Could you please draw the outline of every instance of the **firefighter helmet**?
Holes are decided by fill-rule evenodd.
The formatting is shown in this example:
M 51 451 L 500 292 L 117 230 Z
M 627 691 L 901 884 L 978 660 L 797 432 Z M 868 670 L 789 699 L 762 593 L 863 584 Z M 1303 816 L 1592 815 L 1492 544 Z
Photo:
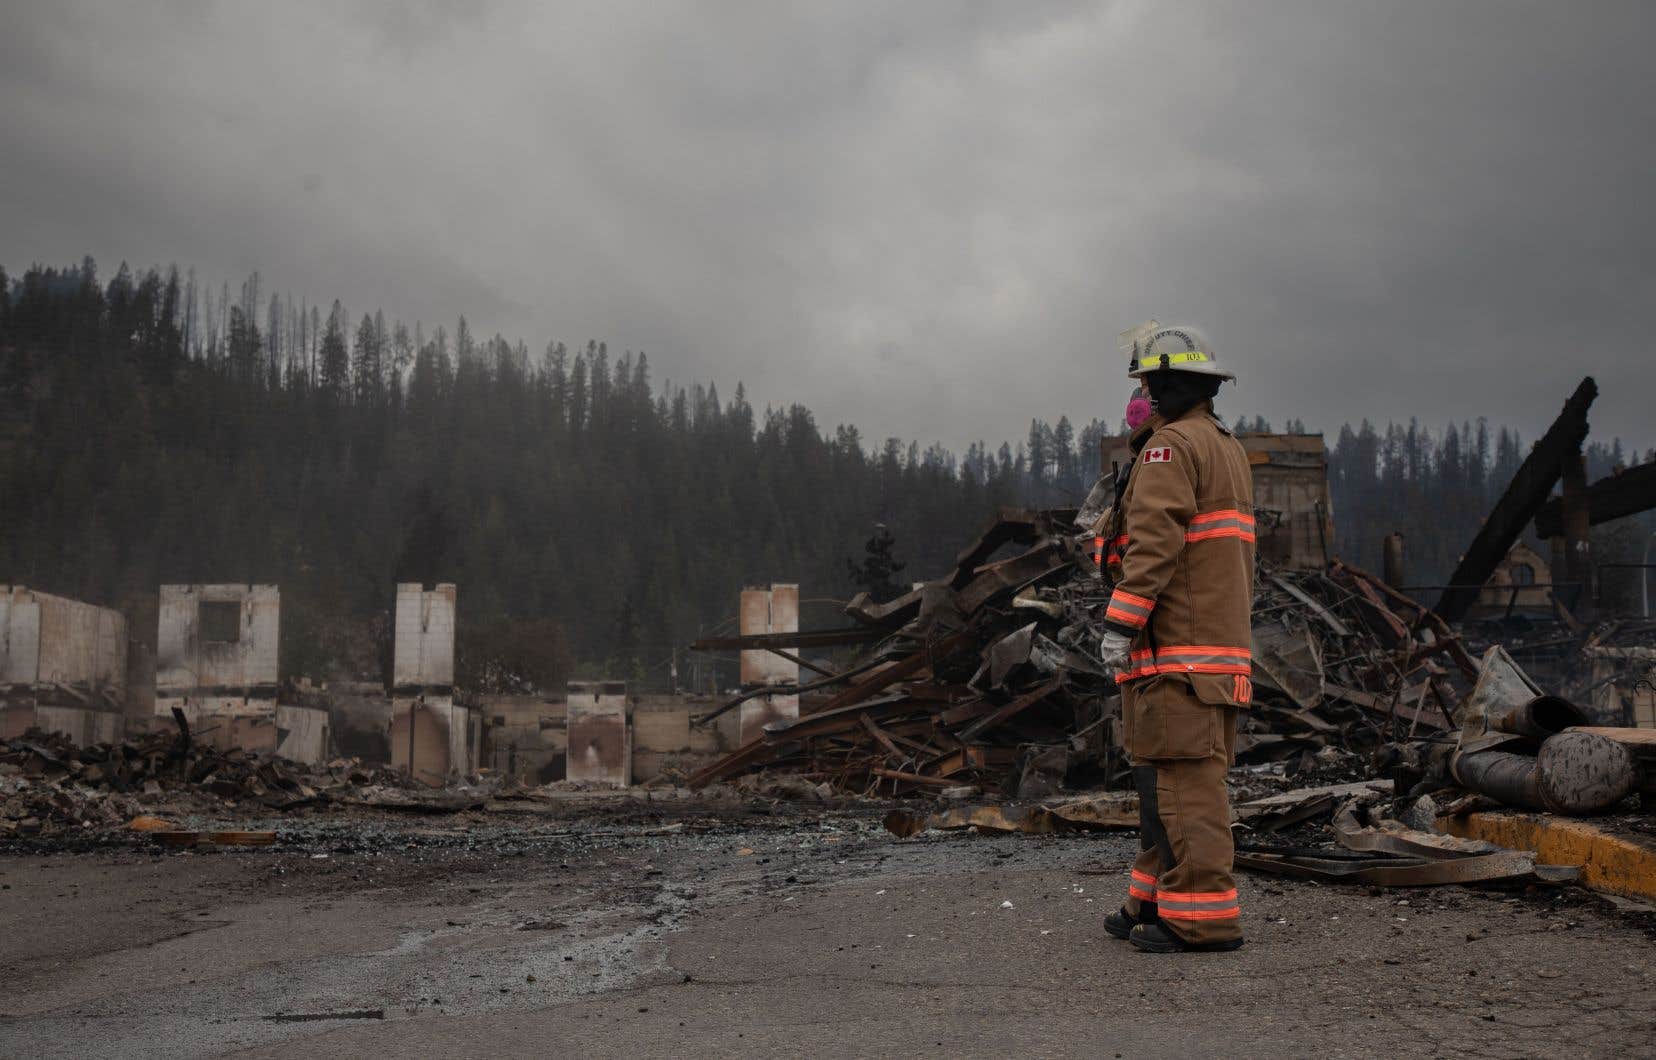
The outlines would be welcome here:
M 1169 370 L 1216 376 L 1234 382 L 1235 375 L 1218 364 L 1212 346 L 1198 329 L 1188 326 L 1163 326 L 1153 320 L 1122 333 L 1120 340 L 1122 351 L 1129 359 L 1129 376 L 1141 379 L 1146 372 Z

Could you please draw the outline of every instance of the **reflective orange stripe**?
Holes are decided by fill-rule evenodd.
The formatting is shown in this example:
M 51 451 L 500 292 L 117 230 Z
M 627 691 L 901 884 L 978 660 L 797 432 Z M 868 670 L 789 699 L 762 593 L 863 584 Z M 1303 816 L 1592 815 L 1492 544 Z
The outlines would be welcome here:
M 1143 677 L 1161 674 L 1171 674 L 1186 673 L 1222 676 L 1230 675 L 1239 676 L 1251 673 L 1251 667 L 1248 663 L 1228 664 L 1202 664 L 1184 663 L 1158 664 L 1139 667 L 1116 675 L 1117 684 L 1123 684 Z
M 1210 645 L 1193 645 L 1162 648 L 1155 652 L 1158 658 L 1190 655 L 1235 657 L 1251 659 L 1251 648 Z
M 1129 671 L 1117 675 L 1116 679 L 1119 684 L 1155 674 L 1192 673 L 1219 675 L 1232 675 L 1239 678 L 1251 678 L 1251 650 L 1247 648 L 1207 645 L 1163 648 L 1153 653 L 1147 650 L 1133 653 L 1131 660 L 1134 665 Z
M 1154 601 L 1140 597 L 1117 588 L 1113 593 L 1106 611 L 1106 619 L 1137 629 L 1146 625 L 1155 606 Z
M 1255 521 L 1252 514 L 1244 513 L 1236 509 L 1214 511 L 1197 515 L 1191 519 L 1190 526 L 1228 519 L 1240 521 L 1251 524 Z
M 1146 902 L 1156 902 L 1155 886 L 1157 882 L 1157 877 L 1151 876 L 1133 867 L 1131 871 L 1131 882 L 1129 886 L 1129 895 Z
M 1158 889 L 1157 896 L 1158 913 L 1163 917 L 1176 920 L 1213 920 L 1235 918 L 1240 915 L 1236 888 L 1217 892 L 1171 892 Z
M 1238 892 L 1234 887 L 1225 891 L 1217 892 L 1174 892 L 1163 890 L 1158 890 L 1158 895 L 1162 901 L 1178 903 L 1218 902 L 1235 901 L 1238 897 Z
M 1222 527 L 1196 532 L 1187 533 L 1185 541 L 1191 543 L 1220 538 L 1235 538 L 1252 543 L 1256 543 L 1257 539 L 1254 531 L 1235 527 Z
M 1251 543 L 1259 543 L 1259 538 L 1255 537 L 1253 530 L 1243 530 L 1239 527 L 1220 527 L 1213 530 L 1204 530 L 1198 533 L 1187 533 L 1183 536 L 1186 543 L 1199 542 L 1211 542 L 1214 538 L 1225 537 L 1233 537 Z
M 1254 543 L 1256 526 L 1253 515 L 1234 509 L 1228 509 L 1199 514 L 1192 519 L 1185 537 L 1186 544 L 1219 538 L 1234 538 Z

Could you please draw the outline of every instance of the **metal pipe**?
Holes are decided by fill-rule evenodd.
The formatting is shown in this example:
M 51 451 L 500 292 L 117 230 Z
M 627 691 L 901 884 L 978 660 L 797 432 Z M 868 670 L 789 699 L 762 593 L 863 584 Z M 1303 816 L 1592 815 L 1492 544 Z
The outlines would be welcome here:
M 1590 732 L 1568 732 L 1547 738 L 1537 756 L 1490 750 L 1456 754 L 1451 760 L 1451 773 L 1461 785 L 1517 807 L 1576 815 L 1607 811 L 1637 788 L 1638 773 L 1629 750 L 1614 741 Z
M 1589 719 L 1578 707 L 1561 697 L 1543 695 L 1490 720 L 1491 728 L 1503 732 L 1526 736 L 1542 741 L 1571 727 L 1589 724 Z
M 1536 760 L 1533 756 L 1490 750 L 1465 754 L 1458 753 L 1451 759 L 1451 771 L 1457 781 L 1466 788 L 1488 795 L 1508 805 L 1537 810 L 1549 809 L 1541 797 Z

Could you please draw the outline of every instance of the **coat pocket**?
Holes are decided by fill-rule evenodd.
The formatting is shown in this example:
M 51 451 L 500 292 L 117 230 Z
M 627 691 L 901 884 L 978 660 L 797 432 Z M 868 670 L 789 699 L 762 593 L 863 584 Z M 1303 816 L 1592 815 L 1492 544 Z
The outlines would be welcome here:
M 1181 760 L 1204 759 L 1212 755 L 1220 744 L 1218 730 L 1220 711 L 1199 700 L 1183 676 L 1159 675 L 1145 679 L 1134 704 L 1128 751 L 1133 758 L 1148 760 Z
M 1250 706 L 1252 695 L 1252 684 L 1248 677 L 1239 675 L 1203 674 L 1186 675 L 1198 699 L 1207 704 L 1218 707 L 1226 706 L 1244 708 Z

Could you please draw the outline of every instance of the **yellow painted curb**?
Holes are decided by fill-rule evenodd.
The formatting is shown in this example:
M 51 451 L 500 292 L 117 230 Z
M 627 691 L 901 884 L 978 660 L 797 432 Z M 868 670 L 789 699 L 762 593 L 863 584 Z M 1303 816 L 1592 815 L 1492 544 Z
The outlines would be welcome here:
M 1540 863 L 1577 866 L 1581 869 L 1581 883 L 1595 890 L 1633 898 L 1656 899 L 1656 837 L 1632 834 L 1617 834 L 1588 821 L 1550 815 L 1507 812 L 1484 812 L 1438 819 L 1439 828 L 1458 837 L 1479 839 L 1513 849 L 1535 851 Z

